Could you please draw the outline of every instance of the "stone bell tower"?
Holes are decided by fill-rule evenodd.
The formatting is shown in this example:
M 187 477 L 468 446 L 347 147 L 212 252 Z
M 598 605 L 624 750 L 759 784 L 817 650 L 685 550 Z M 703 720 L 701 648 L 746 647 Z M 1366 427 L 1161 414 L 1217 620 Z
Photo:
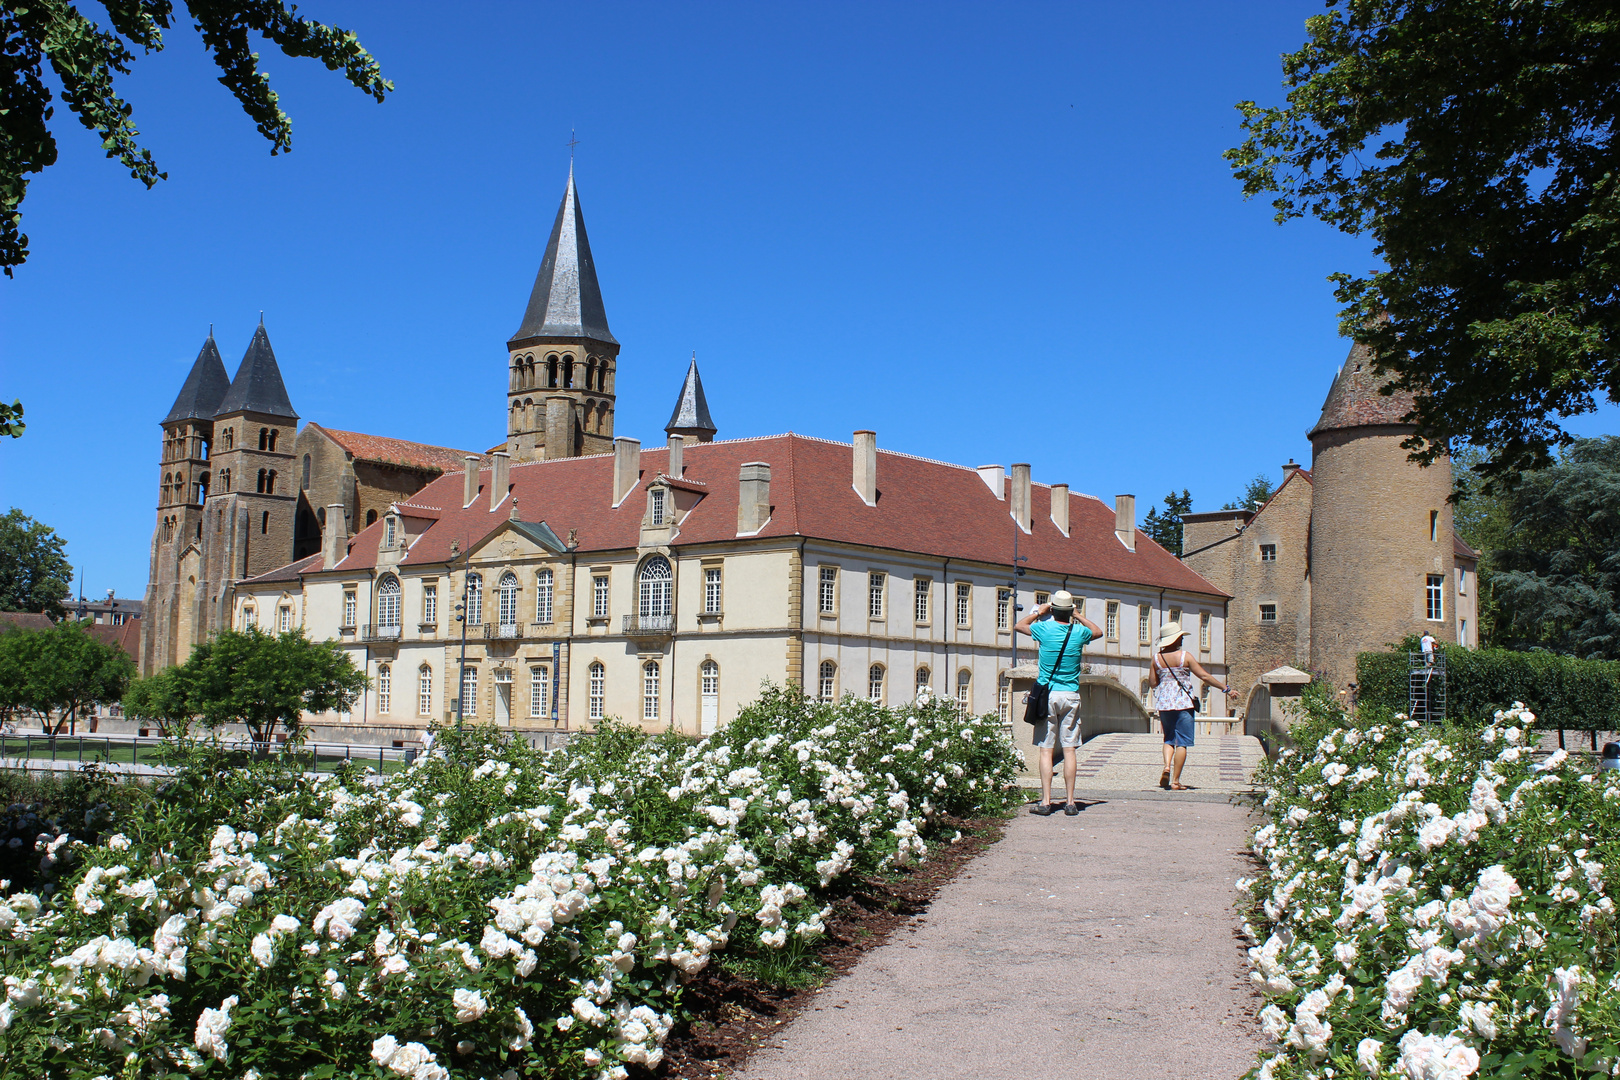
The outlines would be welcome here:
M 618 343 L 609 330 L 571 167 L 568 182 L 522 322 L 509 341 L 508 452 L 516 463 L 604 453 L 612 449 Z

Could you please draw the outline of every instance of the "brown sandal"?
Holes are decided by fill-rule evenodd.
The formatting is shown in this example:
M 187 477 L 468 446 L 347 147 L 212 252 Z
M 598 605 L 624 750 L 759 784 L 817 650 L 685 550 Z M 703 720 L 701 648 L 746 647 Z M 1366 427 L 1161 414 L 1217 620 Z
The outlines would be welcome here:
M 1171 770 L 1165 769 L 1162 774 L 1158 785 L 1163 789 L 1167 790 L 1171 790 Z
M 1172 785 L 1171 784 L 1170 790 L 1181 791 L 1192 790 L 1188 786 L 1177 783 Z

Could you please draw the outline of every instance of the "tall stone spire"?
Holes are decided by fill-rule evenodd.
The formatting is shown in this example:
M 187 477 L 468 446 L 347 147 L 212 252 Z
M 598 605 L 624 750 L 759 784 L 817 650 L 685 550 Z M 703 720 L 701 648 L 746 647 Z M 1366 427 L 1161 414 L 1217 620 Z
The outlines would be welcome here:
M 230 383 L 211 329 L 171 409 L 162 422 L 167 424 L 185 420 L 211 420 L 228 390 Z
M 293 409 L 265 328 L 261 320 L 240 365 L 237 373 L 216 412 L 216 416 L 245 412 L 297 421 L 298 416 Z
M 688 436 L 704 443 L 712 441 L 718 429 L 711 418 L 694 354 L 670 419 L 665 429 L 667 434 Z
M 617 345 L 609 329 L 570 163 L 567 185 L 520 328 L 509 340 L 509 345 L 536 338 L 580 338 Z

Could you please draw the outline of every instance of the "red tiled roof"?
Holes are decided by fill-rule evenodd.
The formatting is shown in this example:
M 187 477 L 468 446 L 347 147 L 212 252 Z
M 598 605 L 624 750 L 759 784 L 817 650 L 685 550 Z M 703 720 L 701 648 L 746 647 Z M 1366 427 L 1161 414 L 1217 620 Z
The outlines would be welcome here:
M 92 623 L 86 626 L 87 632 L 94 638 L 106 644 L 120 648 L 133 660 L 139 661 L 140 620 L 137 616 L 117 625 Z
M 401 465 L 417 469 L 450 472 L 462 469 L 468 452 L 456 449 L 413 442 L 400 439 L 337 430 L 311 423 L 356 459 L 384 464 Z
M 1454 557 L 1459 557 L 1477 561 L 1480 554 L 1454 532 L 1453 536 L 1454 542 Z
M 1375 375 L 1371 351 L 1360 343 L 1354 345 L 1331 386 L 1318 422 L 1307 434 L 1313 436 L 1320 432 L 1366 426 L 1407 425 L 1406 417 L 1415 407 L 1415 397 L 1411 391 L 1397 391 L 1389 395 L 1381 394 L 1380 389 L 1394 377 Z
M 247 584 L 256 584 L 299 581 L 301 574 L 321 569 L 323 555 L 318 553 L 245 580 Z
M 0 631 L 13 627 L 24 629 L 49 629 L 53 624 L 51 620 L 47 615 L 40 613 L 10 612 L 0 612 Z
M 728 541 L 737 538 L 738 474 L 741 464 L 761 461 L 770 464 L 771 517 L 758 538 L 801 536 L 938 557 L 1011 565 L 1014 529 L 1008 500 L 997 500 L 975 469 L 879 450 L 877 505 L 868 507 L 852 487 L 852 446 L 790 434 L 686 446 L 684 481 L 705 485 L 707 493 L 681 523 L 674 547 Z M 1114 534 L 1115 510 L 1092 496 L 1070 494 L 1071 535 L 1066 539 L 1050 521 L 1050 487 L 1032 485 L 1032 533 L 1018 540 L 1029 569 L 1218 596 L 1226 595 L 1137 530 L 1135 552 L 1128 551 Z M 513 465 L 508 478 L 526 521 L 545 520 L 560 536 L 577 529 L 581 551 L 633 550 L 639 543 L 645 501 L 632 495 L 612 507 L 612 454 Z M 442 564 L 449 560 L 452 540 L 465 552 L 506 521 L 510 508 L 504 503 L 490 512 L 486 486 L 469 507 L 462 508 L 462 478 L 443 475 L 399 506 L 405 515 L 423 509 L 438 511 L 438 521 L 411 546 L 403 565 Z M 339 570 L 347 572 L 374 567 L 382 521 L 359 532 Z M 667 448 L 642 450 L 640 468 L 643 480 L 659 475 L 667 464 Z M 492 470 L 482 471 L 481 485 L 490 483 Z

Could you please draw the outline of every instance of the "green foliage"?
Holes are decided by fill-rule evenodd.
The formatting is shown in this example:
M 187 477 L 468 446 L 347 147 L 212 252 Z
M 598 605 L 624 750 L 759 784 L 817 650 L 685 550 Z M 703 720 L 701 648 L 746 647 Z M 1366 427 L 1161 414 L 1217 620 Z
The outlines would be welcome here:
M 1223 505 L 1222 510 L 1243 510 L 1251 512 L 1257 511 L 1273 496 L 1274 488 L 1266 473 L 1260 473 L 1250 480 L 1245 487 L 1244 494 L 1238 502 L 1229 502 Z
M 12 508 L 0 521 L 0 611 L 45 613 L 53 618 L 62 618 L 65 613 L 63 602 L 70 595 L 73 571 L 64 554 L 66 540 L 56 535 L 53 529 L 24 514 L 20 509 Z
M 279 728 L 293 744 L 302 741 L 305 733 L 303 714 L 347 708 L 369 684 L 337 642 L 311 642 L 300 628 L 271 636 L 253 625 L 245 631 L 225 629 L 194 649 L 170 690 L 184 689 L 191 713 L 213 727 L 234 723 L 244 724 L 255 743 L 270 743 Z M 149 709 L 156 704 L 147 688 L 136 704 Z M 170 698 L 165 704 L 177 717 L 181 708 Z
M 22 403 L 18 400 L 14 400 L 9 406 L 0 400 L 0 437 L 9 436 L 14 438 L 21 437 L 26 427 L 22 419 L 24 412 Z
M 1519 701 L 1534 714 L 1538 727 L 1580 730 L 1620 730 L 1620 662 L 1577 659 L 1541 651 L 1523 652 L 1500 649 L 1471 650 L 1452 645 L 1442 645 L 1446 666 L 1447 715 L 1454 720 L 1477 722 Z M 1417 651 L 1419 639 L 1411 637 L 1394 653 L 1360 653 L 1357 658 L 1358 698 L 1362 706 L 1402 712 L 1408 708 L 1408 650 Z
M 1272 108 L 1241 101 L 1245 142 L 1225 154 L 1246 195 L 1273 194 L 1278 221 L 1309 214 L 1352 235 L 1368 234 L 1387 269 L 1365 275 L 1335 274 L 1344 332 L 1370 347 L 1377 362 L 1404 389 L 1420 391 L 1413 416 L 1418 432 L 1407 444 L 1418 459 L 1431 463 L 1462 442 L 1488 448 L 1487 474 L 1498 478 L 1550 463 L 1549 449 L 1567 440 L 1560 419 L 1592 410 L 1599 399 L 1620 400 L 1620 173 L 1615 172 L 1615 119 L 1620 107 L 1620 13 L 1606 0 L 1523 3 L 1518 0 L 1329 0 L 1326 12 L 1306 19 L 1307 44 L 1282 59 L 1287 105 Z
M 75 772 L 35 774 L 16 769 L 0 770 L 0 843 L 0 880 L 9 881 L 12 890 L 31 890 L 41 882 L 41 857 L 38 847 L 66 833 L 92 846 L 108 830 L 118 825 L 150 796 L 146 786 L 102 771 L 92 764 Z M 61 858 L 76 858 L 73 849 L 66 849 Z
M 116 76 L 128 75 L 138 49 L 149 54 L 164 49 L 163 32 L 171 27 L 175 11 L 171 0 L 121 0 L 105 3 L 109 26 L 98 25 L 67 0 L 0 0 L 0 152 L 0 267 L 9 277 L 28 255 L 28 238 L 19 232 L 20 208 L 30 177 L 57 161 L 57 146 L 49 124 L 54 112 L 44 70 L 46 63 L 60 86 L 59 96 L 85 127 L 99 136 L 107 156 L 121 162 L 135 179 L 150 187 L 163 177 L 149 151 L 139 147 L 131 107 L 117 92 Z M 291 148 L 291 125 L 260 66 L 249 33 L 265 37 L 289 56 L 317 58 L 331 70 L 341 70 L 349 82 L 380 102 L 393 88 L 353 33 L 304 18 L 280 0 L 185 0 L 185 9 L 222 75 L 218 80 L 232 92 L 276 154 Z
M 1478 553 L 1475 589 L 1477 643 L 1486 647 L 1506 645 L 1498 632 L 1501 620 L 1493 588 L 1499 552 L 1506 548 L 1512 532 L 1512 519 L 1501 485 L 1487 485 L 1483 468 L 1486 455 L 1476 447 L 1462 447 L 1452 458 L 1453 482 L 1453 523 L 1456 534 Z
M 197 713 L 191 702 L 191 670 L 183 667 L 169 667 L 161 670 L 148 677 L 135 679 L 122 699 L 123 708 L 127 717 L 152 724 L 162 736 L 183 737 L 188 733 Z
M 1161 515 L 1157 506 L 1151 507 L 1143 522 L 1142 529 L 1150 538 L 1171 553 L 1180 556 L 1183 546 L 1183 516 L 1191 512 L 1192 498 L 1189 491 L 1185 489 L 1180 495 L 1170 491 L 1164 498 L 1165 510 Z
M 57 723 L 71 727 L 86 708 L 122 699 L 135 675 L 135 665 L 122 650 L 89 634 L 86 624 L 65 620 L 45 630 L 12 629 L 0 634 L 0 714 L 10 719 L 25 711 L 35 714 L 48 734 Z M 57 722 L 50 719 L 53 712 L 58 714 Z

